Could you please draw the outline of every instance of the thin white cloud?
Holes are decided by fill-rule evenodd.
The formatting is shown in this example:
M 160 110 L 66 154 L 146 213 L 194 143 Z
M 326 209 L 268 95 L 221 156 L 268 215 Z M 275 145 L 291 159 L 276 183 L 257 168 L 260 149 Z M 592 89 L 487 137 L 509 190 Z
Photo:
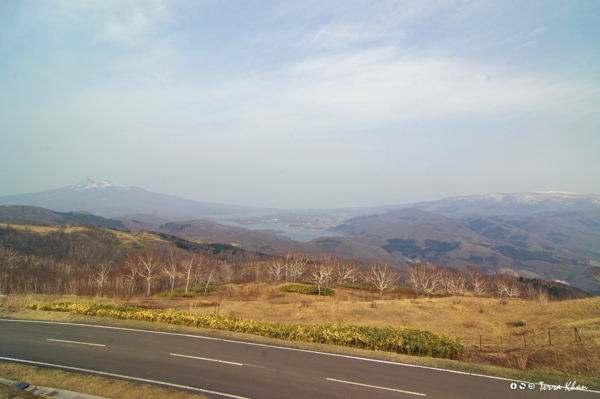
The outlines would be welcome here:
M 547 27 L 541 27 L 536 29 L 535 29 L 528 34 L 527 36 L 528 38 L 536 36 L 546 32 L 548 30 Z
M 315 206 L 361 205 L 387 202 L 405 189 L 418 201 L 424 183 L 443 197 L 486 186 L 517 181 L 523 186 L 538 176 L 520 165 L 525 157 L 549 174 L 564 169 L 579 177 L 581 187 L 598 162 L 590 148 L 598 148 L 597 128 L 600 96 L 592 46 L 586 42 L 573 46 L 579 69 L 561 63 L 567 53 L 556 54 L 548 40 L 557 30 L 551 20 L 519 21 L 514 29 L 507 21 L 531 11 L 531 7 L 476 2 L 402 2 L 278 3 L 273 7 L 238 4 L 233 10 L 225 3 L 211 3 L 208 9 L 189 3 L 157 2 L 89 2 L 65 1 L 62 8 L 23 13 L 16 30 L 0 17 L 1 48 L 11 50 L 0 79 L 3 125 L 17 150 L 3 155 L 3 166 L 19 165 L 20 159 L 42 159 L 47 163 L 37 167 L 57 175 L 91 167 L 96 177 L 109 179 L 122 174 L 129 184 L 153 188 L 165 184 L 176 194 L 177 183 L 165 176 L 180 173 L 197 183 L 186 195 L 196 199 L 261 205 L 274 200 L 282 206 L 300 206 L 304 200 Z M 450 175 L 466 176 L 476 163 L 480 178 L 470 182 Z M 578 163 L 560 163 L 562 153 L 580 157 Z M 543 44 L 534 51 L 515 51 L 516 45 Z M 585 191 L 592 192 L 599 186 L 589 183 Z M 546 57 L 542 68 L 537 56 L 541 53 Z M 36 40 L 20 42 L 31 33 Z M 513 167 L 503 171 L 501 166 L 507 162 Z M 103 167 L 113 175 L 102 177 Z M 290 180 L 295 186 L 281 188 Z M 42 149 L 49 145 L 56 153 Z

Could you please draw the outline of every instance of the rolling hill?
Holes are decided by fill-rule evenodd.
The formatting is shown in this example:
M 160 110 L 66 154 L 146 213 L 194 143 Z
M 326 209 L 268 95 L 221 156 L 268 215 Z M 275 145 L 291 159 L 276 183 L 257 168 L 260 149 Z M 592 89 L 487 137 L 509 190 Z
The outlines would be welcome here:
M 348 220 L 333 229 L 345 233 L 363 247 L 378 246 L 388 254 L 387 261 L 396 264 L 407 264 L 426 261 L 454 268 L 459 268 L 468 264 L 477 265 L 490 274 L 503 273 L 524 277 L 562 280 L 588 291 L 598 291 L 597 283 L 585 273 L 591 262 L 600 262 L 600 211 L 570 212 L 547 212 L 519 215 L 490 216 L 480 215 L 470 215 L 459 218 L 452 218 L 416 209 L 406 209 L 372 217 Z
M 198 215 L 225 214 L 257 211 L 257 209 L 196 202 L 174 196 L 152 193 L 136 187 L 119 187 L 106 182 L 86 179 L 76 185 L 39 193 L 0 197 L 0 204 L 19 204 L 0 207 L 0 221 L 14 223 L 36 222 L 49 224 L 88 223 L 120 230 L 145 230 L 174 236 L 201 243 L 225 244 L 267 254 L 279 254 L 291 250 L 318 253 L 328 252 L 363 262 L 386 262 L 401 267 L 417 262 L 430 262 L 456 269 L 473 263 L 489 274 L 508 274 L 522 277 L 564 281 L 589 292 L 598 292 L 598 284 L 585 271 L 593 264 L 600 264 L 600 196 L 552 192 L 539 193 L 493 194 L 481 196 L 456 197 L 423 203 L 390 211 L 391 207 L 370 208 L 371 214 L 365 209 L 354 209 L 350 212 L 337 210 L 320 210 L 314 213 L 314 221 L 337 220 L 328 230 L 344 233 L 347 237 L 323 237 L 307 242 L 292 241 L 271 230 L 256 231 L 199 218 Z M 281 223 L 298 224 L 298 212 L 280 211 L 274 218 Z M 317 225 L 311 218 L 311 213 L 304 213 L 302 221 L 306 226 Z M 53 210 L 24 206 L 32 203 L 53 206 Z M 355 215 L 344 220 L 338 217 L 342 214 Z M 79 208 L 88 212 L 72 212 Z

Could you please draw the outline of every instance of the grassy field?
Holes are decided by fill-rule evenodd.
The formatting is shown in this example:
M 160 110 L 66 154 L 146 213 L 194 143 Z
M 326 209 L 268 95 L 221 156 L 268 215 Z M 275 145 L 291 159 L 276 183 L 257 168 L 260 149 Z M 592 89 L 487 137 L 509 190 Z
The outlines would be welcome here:
M 133 233 L 96 227 L 95 230 L 104 230 L 114 235 L 120 242 L 119 247 L 130 248 L 134 246 L 147 247 L 153 243 L 160 242 L 165 245 L 169 246 L 173 246 L 173 244 L 161 238 L 156 234 L 145 232 L 135 234 Z M 59 231 L 70 234 L 71 233 L 89 230 L 89 227 L 61 227 L 43 226 L 0 223 L 0 227 L 5 228 L 10 225 L 13 229 L 30 231 L 43 234 L 47 234 L 54 231 Z
M 207 296 L 193 298 L 144 296 L 120 300 L 109 298 L 41 295 L 0 299 L 0 305 L 16 313 L 34 301 L 86 301 L 182 311 L 198 315 L 216 314 L 273 323 L 283 323 L 360 325 L 386 327 L 419 328 L 459 339 L 469 349 L 460 362 L 435 359 L 421 359 L 429 365 L 466 370 L 532 380 L 539 373 L 550 373 L 554 376 L 545 376 L 540 380 L 560 382 L 562 377 L 586 381 L 588 386 L 600 388 L 600 298 L 555 302 L 535 302 L 517 299 L 477 298 L 472 296 L 431 298 L 421 297 L 417 299 L 401 293 L 384 293 L 384 300 L 377 300 L 378 293 L 353 289 L 337 290 L 334 296 L 307 295 L 280 291 L 274 284 L 247 284 L 216 291 Z M 43 317 L 71 321 L 77 315 L 61 314 L 49 315 L 45 312 Z M 396 361 L 415 362 L 406 356 Z
M 0 227 L 5 228 L 8 226 L 12 226 L 10 227 L 17 230 L 23 230 L 32 231 L 38 233 L 46 234 L 52 231 L 56 231 L 58 230 L 62 231 L 66 233 L 70 233 L 78 231 L 81 231 L 85 229 L 85 227 L 55 227 L 47 226 L 25 225 L 0 223 Z

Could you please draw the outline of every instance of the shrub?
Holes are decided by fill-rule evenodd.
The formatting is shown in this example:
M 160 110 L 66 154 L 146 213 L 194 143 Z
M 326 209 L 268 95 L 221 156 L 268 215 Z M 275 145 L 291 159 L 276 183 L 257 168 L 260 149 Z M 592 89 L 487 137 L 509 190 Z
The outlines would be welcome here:
M 279 290 L 286 292 L 294 292 L 303 294 L 314 295 L 318 295 L 319 293 L 318 287 L 316 285 L 302 284 L 285 284 L 278 286 Z M 333 295 L 336 293 L 333 289 L 322 286 L 320 295 Z
M 526 322 L 524 321 L 515 321 L 513 322 L 509 322 L 505 324 L 512 327 L 522 327 L 526 325 Z
M 336 324 L 314 325 L 268 323 L 228 316 L 200 315 L 156 309 L 146 309 L 120 305 L 104 305 L 88 303 L 53 302 L 55 303 L 34 303 L 28 307 L 35 310 L 59 311 L 85 315 L 155 322 L 244 333 L 284 340 L 320 343 L 366 349 L 386 351 L 410 355 L 455 358 L 466 353 L 466 348 L 457 340 L 448 336 L 418 329 L 403 329 L 391 327 L 345 326 Z
M 194 290 L 189 290 L 186 294 L 184 288 L 177 288 L 172 291 L 174 292 L 168 291 L 159 292 L 158 296 L 165 297 L 195 297 L 204 295 L 206 285 L 204 285 L 199 287 Z M 206 291 L 208 293 L 216 290 L 219 286 L 218 284 L 214 284 L 210 283 L 212 284 L 208 284 Z
M 355 289 L 362 290 L 373 291 L 377 292 L 378 290 L 376 286 L 372 284 L 358 283 L 352 283 L 350 284 L 346 284 L 345 287 Z M 393 292 L 397 292 L 411 294 L 415 292 L 410 287 L 402 286 L 401 286 L 397 286 L 391 291 Z

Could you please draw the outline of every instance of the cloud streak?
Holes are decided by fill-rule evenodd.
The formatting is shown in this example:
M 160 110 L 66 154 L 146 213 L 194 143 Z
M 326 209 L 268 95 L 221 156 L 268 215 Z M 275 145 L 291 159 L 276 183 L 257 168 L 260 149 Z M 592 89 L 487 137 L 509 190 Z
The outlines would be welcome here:
M 1 62 L 0 85 L 6 88 L 0 96 L 0 134 L 13 144 L 1 153 L 3 170 L 19 170 L 1 177 L 2 195 L 53 188 L 88 176 L 206 201 L 266 206 L 274 202 L 283 207 L 363 206 L 397 202 L 399 196 L 407 202 L 494 191 L 558 190 L 597 193 L 600 165 L 590 149 L 600 146 L 597 133 L 600 99 L 595 41 L 581 36 L 580 31 L 593 30 L 598 8 L 516 5 L 453 2 L 351 3 L 264 3 L 258 8 L 246 4 L 149 2 L 85 3 L 63 1 L 58 8 L 26 2 L 5 11 L 0 22 L 0 51 L 8 55 Z M 561 154 L 578 157 L 577 161 L 562 161 Z M 575 22 L 583 27 L 577 31 L 564 28 Z M 179 175 L 188 185 L 172 179 Z

